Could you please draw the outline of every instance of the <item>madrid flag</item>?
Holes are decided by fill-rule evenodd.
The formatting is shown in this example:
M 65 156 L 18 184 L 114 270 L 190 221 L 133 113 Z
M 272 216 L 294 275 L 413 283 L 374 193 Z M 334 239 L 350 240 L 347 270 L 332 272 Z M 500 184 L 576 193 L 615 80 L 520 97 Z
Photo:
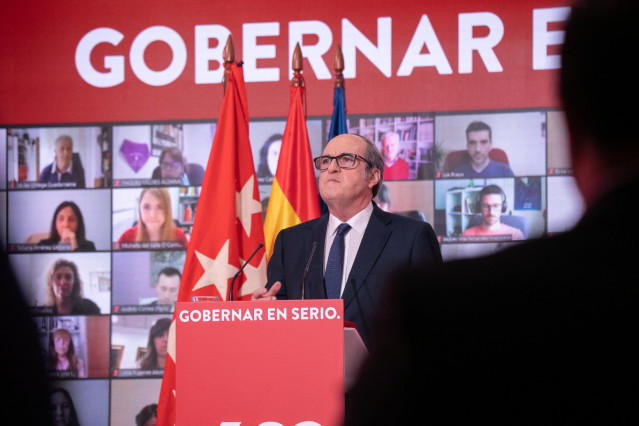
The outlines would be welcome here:
M 190 302 L 194 296 L 217 296 L 221 300 L 249 300 L 253 292 L 266 284 L 266 256 L 262 249 L 251 257 L 264 241 L 261 205 L 249 137 L 249 121 L 245 87 L 241 63 L 225 64 L 226 87 L 220 114 L 195 214 L 192 235 L 188 247 L 177 301 Z M 173 426 L 175 422 L 175 377 L 176 365 L 180 360 L 176 358 L 175 345 L 175 316 L 169 332 L 169 351 L 166 362 L 158 407 L 158 425 Z M 251 259 L 236 280 L 231 293 L 230 283 L 243 264 Z
M 320 216 L 320 205 L 308 134 L 304 104 L 305 94 L 304 79 L 300 73 L 295 73 L 294 79 L 300 83 L 290 86 L 290 107 L 284 132 L 278 164 L 272 187 L 264 225 L 265 242 L 267 255 L 270 259 L 275 239 L 280 230 Z

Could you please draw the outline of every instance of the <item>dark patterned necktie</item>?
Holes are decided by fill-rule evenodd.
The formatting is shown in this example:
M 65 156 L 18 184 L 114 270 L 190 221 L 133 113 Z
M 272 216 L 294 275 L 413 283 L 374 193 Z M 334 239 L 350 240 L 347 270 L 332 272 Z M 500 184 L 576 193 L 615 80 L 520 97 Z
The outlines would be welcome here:
M 346 223 L 343 223 L 338 226 L 336 235 L 330 250 L 325 273 L 325 282 L 327 298 L 332 299 L 340 299 L 342 277 L 343 273 L 344 249 L 344 235 L 351 229 L 350 225 Z

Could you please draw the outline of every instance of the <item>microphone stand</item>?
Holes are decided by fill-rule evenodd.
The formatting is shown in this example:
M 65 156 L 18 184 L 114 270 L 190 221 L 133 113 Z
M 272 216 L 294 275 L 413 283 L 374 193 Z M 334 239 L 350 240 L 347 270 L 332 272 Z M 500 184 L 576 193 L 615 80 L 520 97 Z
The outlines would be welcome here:
M 233 300 L 233 293 L 234 283 L 241 273 L 246 266 L 258 251 L 263 247 L 263 243 L 259 243 L 258 246 L 248 259 L 244 263 L 234 276 L 232 280 L 230 285 L 229 298 L 228 300 L 231 301 Z
M 305 299 L 305 284 L 306 276 L 307 276 L 314 253 L 318 245 L 318 242 L 313 242 L 313 247 L 310 255 L 303 273 L 303 275 L 301 293 L 301 300 Z

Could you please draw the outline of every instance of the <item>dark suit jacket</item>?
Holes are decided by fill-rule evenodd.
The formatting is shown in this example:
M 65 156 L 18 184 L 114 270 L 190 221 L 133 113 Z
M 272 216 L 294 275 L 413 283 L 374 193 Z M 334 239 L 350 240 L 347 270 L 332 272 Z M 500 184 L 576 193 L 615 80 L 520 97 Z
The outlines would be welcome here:
M 438 241 L 432 228 L 428 223 L 386 212 L 375 206 L 348 278 L 343 294 L 345 320 L 354 322 L 365 344 L 375 332 L 371 321 L 387 274 L 397 268 L 404 268 L 423 263 L 441 263 L 441 254 Z M 277 299 L 300 299 L 305 268 L 311 255 L 314 242 L 318 243 L 312 258 L 304 284 L 306 299 L 326 299 L 326 294 L 323 277 L 323 264 L 326 232 L 329 215 L 325 214 L 318 218 L 283 230 L 277 236 L 267 270 L 269 288 L 277 281 L 282 281 L 282 286 Z
M 377 321 L 379 330 L 370 346 L 370 356 L 363 368 L 358 382 L 347 396 L 345 425 L 464 424 L 639 424 L 639 351 L 636 343 L 639 327 L 639 269 L 637 265 L 637 214 L 628 204 L 639 195 L 639 181 L 608 194 L 595 204 L 572 231 L 545 239 L 527 242 L 486 257 L 448 262 L 442 266 L 399 274 L 396 289 L 385 298 Z

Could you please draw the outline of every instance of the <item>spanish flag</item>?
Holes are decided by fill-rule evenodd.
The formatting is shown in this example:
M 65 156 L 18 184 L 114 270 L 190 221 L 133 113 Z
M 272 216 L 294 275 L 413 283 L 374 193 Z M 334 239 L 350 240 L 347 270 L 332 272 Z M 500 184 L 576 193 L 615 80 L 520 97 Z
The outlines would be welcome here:
M 301 73 L 294 73 L 293 83 L 290 88 L 290 107 L 284 132 L 278 164 L 270 195 L 264 226 L 265 245 L 267 258 L 271 256 L 274 243 L 278 233 L 283 229 L 320 216 L 320 205 L 306 122 L 306 117 L 304 105 L 305 95 L 305 89 L 304 80 Z

